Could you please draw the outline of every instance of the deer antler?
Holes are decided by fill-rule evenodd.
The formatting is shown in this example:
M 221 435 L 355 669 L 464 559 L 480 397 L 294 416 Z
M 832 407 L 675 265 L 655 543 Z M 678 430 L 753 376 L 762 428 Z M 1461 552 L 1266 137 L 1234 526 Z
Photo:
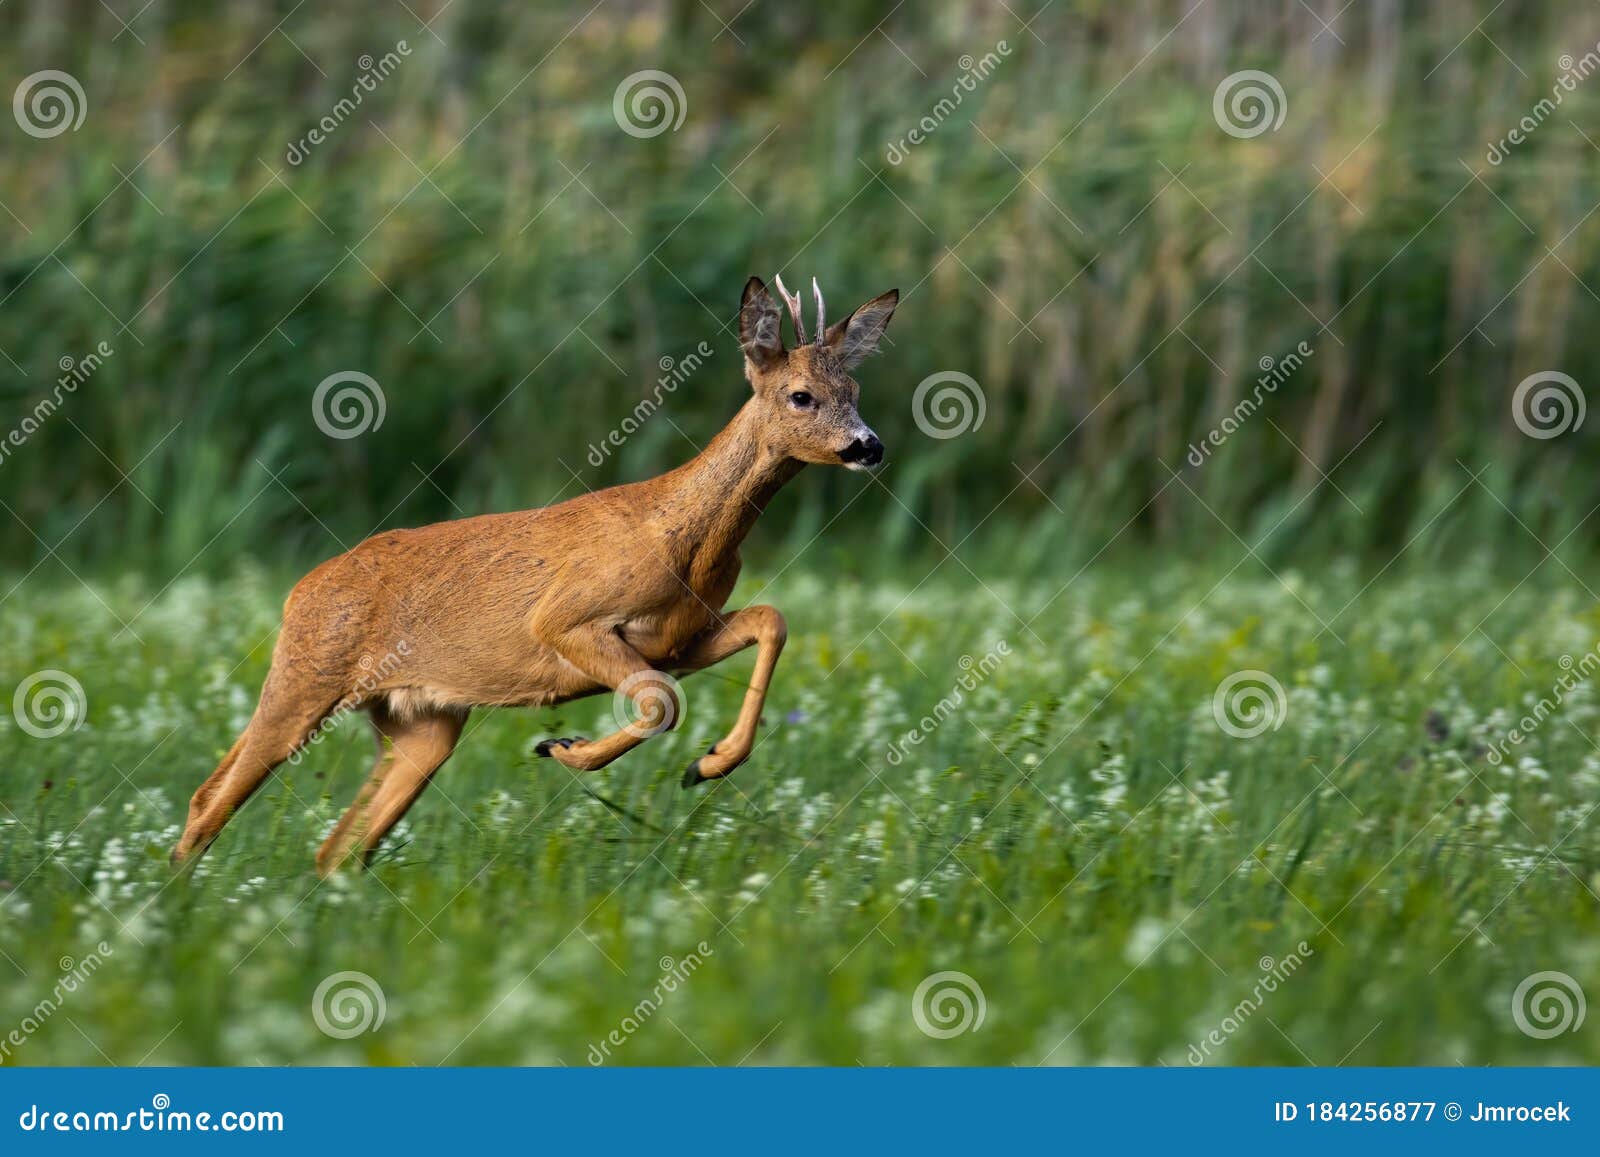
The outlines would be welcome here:
M 805 344 L 805 335 L 800 295 L 790 293 L 784 285 L 780 275 L 775 275 L 775 281 L 776 287 L 784 300 L 794 321 L 797 343 Z
M 826 323 L 826 316 L 823 295 L 815 275 L 813 281 L 813 290 L 816 307 L 816 342 L 820 344 L 824 339 L 824 334 Z

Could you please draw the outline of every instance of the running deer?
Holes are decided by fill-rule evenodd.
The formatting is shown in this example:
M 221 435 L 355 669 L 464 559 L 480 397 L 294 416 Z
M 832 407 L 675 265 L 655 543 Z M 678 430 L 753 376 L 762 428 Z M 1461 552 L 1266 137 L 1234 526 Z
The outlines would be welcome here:
M 752 645 L 759 651 L 741 709 L 730 731 L 687 768 L 684 788 L 727 775 L 750 756 L 761 712 L 786 635 L 785 618 L 771 605 L 723 610 L 741 569 L 739 545 L 774 494 L 807 464 L 840 464 L 860 471 L 882 462 L 883 444 L 857 414 L 858 387 L 849 372 L 875 350 L 899 300 L 894 289 L 826 327 L 822 294 L 813 278 L 817 317 L 814 339 L 806 341 L 800 297 L 776 282 L 794 320 L 797 348 L 784 347 L 779 308 L 760 278 L 751 277 L 744 287 L 737 330 L 752 395 L 723 430 L 689 463 L 653 479 L 593 492 L 546 508 L 479 516 L 377 535 L 311 571 L 292 591 L 257 708 L 247 728 L 192 798 L 187 825 L 171 856 L 176 864 L 199 856 L 270 773 L 308 743 L 330 715 L 359 709 L 369 714 L 379 746 L 371 776 L 319 850 L 316 868 L 326 876 L 359 850 L 364 860 L 413 803 L 451 753 L 473 706 L 549 706 L 611 690 L 636 718 L 604 738 L 547 738 L 535 751 L 580 772 L 601 768 L 678 721 L 682 703 L 671 674 L 702 670 Z

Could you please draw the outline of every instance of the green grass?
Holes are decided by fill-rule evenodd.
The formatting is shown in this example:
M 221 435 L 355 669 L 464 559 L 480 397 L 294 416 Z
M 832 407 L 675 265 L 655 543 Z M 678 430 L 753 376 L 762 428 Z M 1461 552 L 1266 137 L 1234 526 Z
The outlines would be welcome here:
M 536 501 L 574 483 L 594 488 L 667 470 L 718 430 L 746 394 L 731 322 L 746 277 L 820 278 L 834 316 L 895 285 L 903 294 L 883 356 L 862 368 L 862 410 L 901 470 L 903 509 L 844 508 L 845 483 L 785 498 L 809 521 L 916 541 L 925 526 L 949 541 L 1005 521 L 1052 545 L 1124 527 L 1178 550 L 1213 532 L 1211 519 L 1188 520 L 1188 487 L 1241 534 L 1276 525 L 1301 548 L 1391 550 L 1420 530 L 1444 542 L 1519 542 L 1501 504 L 1547 541 L 1559 541 L 1600 499 L 1595 420 L 1550 440 L 1525 437 L 1512 419 L 1517 385 L 1539 370 L 1600 382 L 1599 311 L 1599 86 L 1586 81 L 1500 166 L 1484 150 L 1551 94 L 1560 58 L 1593 45 L 1565 4 L 1343 4 L 1331 30 L 1303 4 L 950 1 L 937 11 L 852 0 L 802 8 L 701 0 L 315 4 L 153 4 L 126 35 L 118 4 L 0 5 L 0 77 L 62 68 L 82 82 L 87 113 L 80 128 L 48 140 L 0 130 L 0 448 L 0 556 L 24 568 L 51 550 L 77 567 L 208 565 L 269 541 L 313 550 L 329 528 L 341 537 Z M 342 370 L 371 374 L 387 397 L 382 427 L 336 442 L 320 432 L 312 403 L 319 383 Z M 612 118 L 619 85 L 641 69 L 667 69 L 684 87 L 682 130 L 636 140 Z M 1276 131 L 1236 140 L 1214 118 L 1218 86 L 1244 69 L 1268 70 L 1283 86 L 1288 112 Z M 583 451 L 653 391 L 662 357 L 680 359 L 703 339 L 716 351 L 651 424 L 596 467 Z M 959 438 L 927 438 L 912 405 L 919 382 L 953 370 L 982 387 L 985 419 Z M 351 91 L 360 58 L 407 39 L 412 54 L 304 164 L 284 153 Z M 1315 351 L 1202 468 L 1185 457 L 1302 340 Z M 886 149 L 949 99 L 965 55 L 985 56 L 1004 39 L 1012 51 L 927 140 L 894 165 Z M 115 350 L 21 447 L 3 440 L 103 340 Z M 1497 466 L 1437 524 L 1430 516 L 1465 484 L 1459 462 Z
M 111 951 L 5 1063 L 583 1063 L 656 990 L 665 956 L 681 962 L 704 940 L 703 963 L 609 1053 L 612 1063 L 1188 1063 L 1195 1047 L 1293 953 L 1299 967 L 1208 1051 L 1212 1064 L 1600 1063 L 1595 1032 L 1532 1039 L 1513 1023 L 1511 993 L 1529 973 L 1558 969 L 1598 992 L 1600 852 L 1589 817 L 1600 784 L 1595 691 L 1584 683 L 1498 768 L 1485 753 L 1600 635 L 1600 614 L 1553 561 L 1522 584 L 1480 565 L 1378 577 L 1320 565 L 1277 581 L 1252 563 L 1227 573 L 1160 558 L 1032 583 L 975 580 L 951 562 L 927 581 L 857 583 L 798 568 L 747 577 L 735 601 L 772 600 L 788 612 L 792 631 L 755 756 L 725 785 L 682 793 L 677 776 L 733 719 L 749 655 L 689 680 L 683 728 L 586 777 L 530 756 L 539 738 L 606 728 L 609 699 L 543 712 L 478 712 L 456 754 L 370 871 L 318 883 L 311 854 L 366 772 L 372 752 L 364 721 L 352 720 L 260 791 L 191 876 L 174 876 L 166 861 L 190 794 L 249 716 L 287 582 L 247 570 L 223 584 L 187 579 L 160 593 L 130 578 L 88 590 L 36 574 L 9 598 L 0 659 L 6 697 L 29 672 L 58 667 L 81 682 L 88 708 L 80 729 L 34 739 L 0 713 L 0 1036 L 34 1013 L 68 957 L 81 961 L 104 939 Z M 1246 740 L 1222 732 L 1211 706 L 1218 683 L 1240 669 L 1268 671 L 1287 692 L 1282 725 Z M 369 974 L 386 996 L 382 1027 L 347 1039 L 326 1036 L 311 1015 L 318 982 L 348 969 Z M 985 995 L 982 1027 L 940 1040 L 918 1029 L 911 1000 L 923 978 L 950 969 L 969 975 Z M 897 765 L 885 753 L 958 684 L 962 654 L 978 659 L 1003 640 L 1011 652 Z

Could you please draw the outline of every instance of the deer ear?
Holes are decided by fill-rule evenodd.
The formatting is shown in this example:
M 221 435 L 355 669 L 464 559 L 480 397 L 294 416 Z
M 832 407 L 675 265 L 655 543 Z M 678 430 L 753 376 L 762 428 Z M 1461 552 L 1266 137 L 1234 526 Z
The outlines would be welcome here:
M 823 341 L 849 370 L 877 351 L 879 342 L 898 304 L 898 290 L 894 289 L 858 307 L 851 315 L 829 327 Z
M 744 287 L 739 318 L 739 341 L 748 363 L 761 370 L 769 369 L 780 362 L 786 355 L 781 336 L 781 316 L 779 308 L 760 278 L 752 276 Z

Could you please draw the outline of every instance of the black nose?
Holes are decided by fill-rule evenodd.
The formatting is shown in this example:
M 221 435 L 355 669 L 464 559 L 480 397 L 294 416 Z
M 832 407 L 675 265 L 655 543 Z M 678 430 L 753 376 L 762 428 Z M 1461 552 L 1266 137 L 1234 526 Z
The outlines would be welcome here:
M 883 459 L 883 445 L 876 435 L 870 434 L 865 438 L 858 438 L 838 454 L 842 462 L 854 464 L 858 463 L 870 466 L 878 465 Z

